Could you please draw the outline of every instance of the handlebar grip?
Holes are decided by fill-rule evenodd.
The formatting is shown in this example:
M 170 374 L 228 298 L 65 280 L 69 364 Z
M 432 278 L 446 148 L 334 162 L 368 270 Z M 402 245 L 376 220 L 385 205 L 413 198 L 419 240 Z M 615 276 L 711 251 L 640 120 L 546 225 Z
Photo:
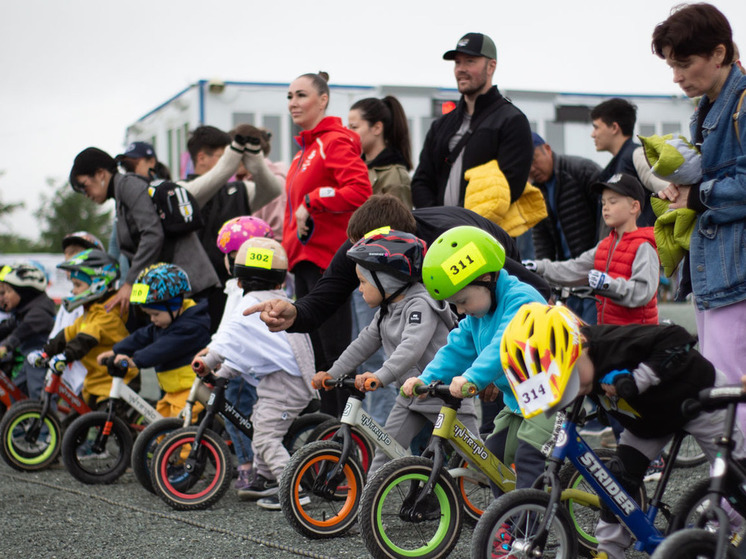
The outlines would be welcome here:
M 698 400 L 692 399 L 687 399 L 682 403 L 681 408 L 682 414 L 685 418 L 692 419 L 696 418 L 703 410 L 703 406 Z
M 199 359 L 195 359 L 192 363 L 192 368 L 197 375 L 201 376 L 203 375 L 205 371 L 205 367 L 204 363 L 200 360 Z
M 430 389 L 428 385 L 424 384 L 418 384 L 420 385 L 416 385 L 413 389 L 413 392 L 415 395 L 428 394 Z
M 614 385 L 618 396 L 626 400 L 627 399 L 632 398 L 638 395 L 639 391 L 632 375 L 623 375 L 614 380 Z
M 367 378 L 364 383 L 364 387 L 366 391 L 372 391 L 377 389 L 379 384 L 378 381 L 372 378 Z
M 466 398 L 475 396 L 479 392 L 477 387 L 474 383 L 468 382 L 462 386 L 462 397 Z
M 323 388 L 328 390 L 335 387 L 337 385 L 336 384 L 333 378 L 328 377 L 323 379 L 321 383 Z

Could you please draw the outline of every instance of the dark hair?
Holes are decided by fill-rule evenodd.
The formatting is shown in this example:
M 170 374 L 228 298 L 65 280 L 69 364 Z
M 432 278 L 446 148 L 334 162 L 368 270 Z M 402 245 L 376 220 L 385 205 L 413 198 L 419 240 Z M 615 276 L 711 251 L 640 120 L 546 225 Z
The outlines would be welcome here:
M 171 180 L 171 176 L 169 168 L 164 164 L 158 160 L 156 156 L 152 156 L 155 162 L 149 170 L 150 172 L 150 177 L 145 178 L 149 178 L 167 180 Z M 138 160 L 123 156 L 118 156 L 117 160 L 120 166 L 128 173 L 134 173 L 136 165 L 134 162 Z
M 351 110 L 359 110 L 363 119 L 373 126 L 378 122 L 382 122 L 384 131 L 384 139 L 387 145 L 396 150 L 403 156 L 407 170 L 412 169 L 410 140 L 407 119 L 403 108 L 398 99 L 392 96 L 387 96 L 382 99 L 374 98 L 367 98 L 357 101 L 352 105 Z
M 415 234 L 417 225 L 413 214 L 399 198 L 390 194 L 377 194 L 369 197 L 352 215 L 348 223 L 347 234 L 349 239 L 355 242 L 374 229 L 387 226 L 400 231 Z
M 592 109 L 590 115 L 592 120 L 601 119 L 607 126 L 611 126 L 614 122 L 618 123 L 624 136 L 632 136 L 636 120 L 636 114 L 637 106 L 622 98 L 612 98 L 601 103 Z
M 309 73 L 298 76 L 298 78 L 307 78 L 311 81 L 314 88 L 320 96 L 321 95 L 325 94 L 330 97 L 330 90 L 328 84 L 329 78 L 329 74 L 323 71 L 319 71 L 318 73 Z
M 228 133 L 232 139 L 237 135 L 248 137 L 258 138 L 260 142 L 260 147 L 265 157 L 269 155 L 271 147 L 270 144 L 271 132 L 263 128 L 258 128 L 252 125 L 245 123 L 238 125 Z
M 654 53 L 661 58 L 665 58 L 662 50 L 669 46 L 672 52 L 672 57 L 678 60 L 694 55 L 710 57 L 717 46 L 723 44 L 726 50 L 723 64 L 731 64 L 734 60 L 734 51 L 731 27 L 727 19 L 716 7 L 706 3 L 690 4 L 682 4 L 674 7 L 669 17 L 655 27 L 651 46 Z
M 227 147 L 231 142 L 231 137 L 225 132 L 213 126 L 206 125 L 195 128 L 191 133 L 190 137 L 187 142 L 187 149 L 193 162 L 196 163 L 197 156 L 200 151 L 204 152 L 208 155 L 212 155 L 216 149 Z
M 89 147 L 80 152 L 75 158 L 69 177 L 70 185 L 77 191 L 82 191 L 83 187 L 78 181 L 76 177 L 81 175 L 88 176 L 93 176 L 100 168 L 113 174 L 117 174 L 117 161 L 106 152 L 98 148 L 93 147 Z

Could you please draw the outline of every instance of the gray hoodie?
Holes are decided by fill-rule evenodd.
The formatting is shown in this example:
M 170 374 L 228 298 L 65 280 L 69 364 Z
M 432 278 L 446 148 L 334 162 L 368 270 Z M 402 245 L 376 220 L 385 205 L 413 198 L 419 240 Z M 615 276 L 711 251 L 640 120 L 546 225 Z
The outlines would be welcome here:
M 405 290 L 403 299 L 395 303 L 389 304 L 387 313 L 378 325 L 380 309 L 371 322 L 346 349 L 335 362 L 328 372 L 335 379 L 355 369 L 381 347 L 388 357 L 378 371 L 372 371 L 384 386 L 393 383 L 398 389 L 407 378 L 419 376 L 438 350 L 446 344 L 448 333 L 457 325 L 457 319 L 446 302 L 433 300 L 421 283 L 415 283 Z M 396 402 L 407 408 L 436 413 L 443 404 L 439 399 L 405 398 L 399 395 Z M 473 399 L 465 399 L 460 413 L 475 414 Z

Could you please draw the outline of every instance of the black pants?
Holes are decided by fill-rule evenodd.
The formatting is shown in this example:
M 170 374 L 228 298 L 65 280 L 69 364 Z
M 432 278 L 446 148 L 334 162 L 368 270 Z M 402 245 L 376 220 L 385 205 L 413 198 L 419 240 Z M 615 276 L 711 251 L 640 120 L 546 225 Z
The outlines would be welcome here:
M 352 320 L 350 299 L 348 298 L 323 324 L 309 333 L 315 355 L 315 363 L 317 371 L 327 371 L 351 342 Z M 310 292 L 323 274 L 323 270 L 313 263 L 306 261 L 302 261 L 293 268 L 297 298 L 301 298 Z M 321 390 L 321 396 L 322 404 L 321 411 L 337 417 L 340 416 L 348 395 L 339 390 L 329 392 Z

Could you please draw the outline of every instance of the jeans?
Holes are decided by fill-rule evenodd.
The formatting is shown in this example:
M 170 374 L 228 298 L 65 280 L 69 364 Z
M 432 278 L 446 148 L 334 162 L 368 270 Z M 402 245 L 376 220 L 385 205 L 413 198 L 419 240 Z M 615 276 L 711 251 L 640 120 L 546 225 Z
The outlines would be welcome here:
M 228 382 L 225 392 L 225 397 L 234 407 L 240 414 L 247 418 L 251 417 L 254 405 L 257 400 L 257 395 L 256 388 L 247 383 L 242 377 L 235 377 Z M 239 429 L 230 422 L 226 420 L 225 427 L 234 446 L 235 451 L 239 464 L 251 463 L 253 460 L 252 440 Z

